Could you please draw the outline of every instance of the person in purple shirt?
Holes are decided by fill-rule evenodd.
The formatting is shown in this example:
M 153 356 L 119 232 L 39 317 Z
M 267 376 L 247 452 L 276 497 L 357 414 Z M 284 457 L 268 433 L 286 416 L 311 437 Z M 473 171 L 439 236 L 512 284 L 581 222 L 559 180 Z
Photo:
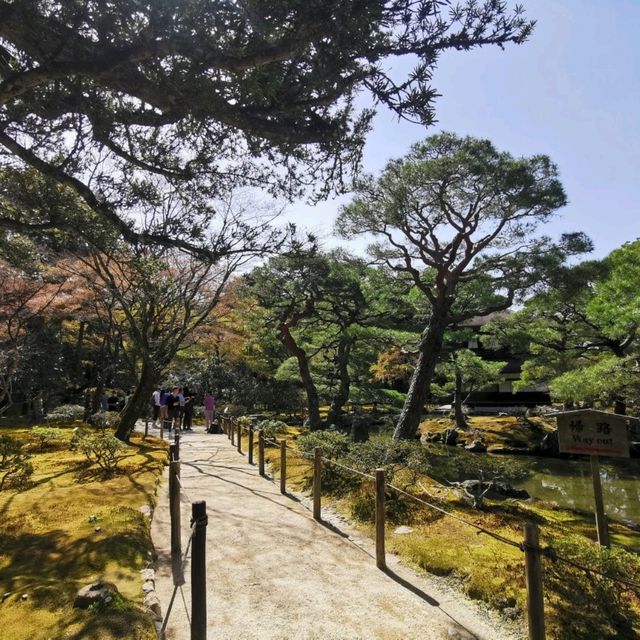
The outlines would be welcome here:
M 211 392 L 212 391 L 207 391 L 203 401 L 205 422 L 205 430 L 210 433 L 211 428 L 214 417 L 215 409 L 215 399 Z

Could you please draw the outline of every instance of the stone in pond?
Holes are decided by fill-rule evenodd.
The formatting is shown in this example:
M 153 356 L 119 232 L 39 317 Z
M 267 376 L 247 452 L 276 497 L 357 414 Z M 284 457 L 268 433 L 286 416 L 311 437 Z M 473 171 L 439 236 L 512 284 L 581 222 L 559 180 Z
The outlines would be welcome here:
M 473 442 L 465 447 L 466 451 L 477 453 L 483 453 L 487 451 L 487 447 L 482 441 L 478 440 L 474 440 Z

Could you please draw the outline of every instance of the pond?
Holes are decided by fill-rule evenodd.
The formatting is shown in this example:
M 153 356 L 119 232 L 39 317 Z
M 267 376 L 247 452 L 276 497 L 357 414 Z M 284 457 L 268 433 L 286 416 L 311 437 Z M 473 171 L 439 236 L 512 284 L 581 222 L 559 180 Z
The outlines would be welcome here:
M 593 492 L 589 459 L 566 459 L 540 458 L 532 456 L 513 456 L 473 454 L 453 448 L 438 447 L 437 455 L 433 458 L 434 476 L 441 480 L 452 481 L 477 478 L 482 470 L 486 479 L 498 476 L 511 483 L 514 487 L 526 489 L 532 497 L 556 503 L 563 508 L 593 513 Z M 601 458 L 601 475 L 605 509 L 609 518 L 621 521 L 630 521 L 640 525 L 640 459 L 627 460 L 623 459 Z

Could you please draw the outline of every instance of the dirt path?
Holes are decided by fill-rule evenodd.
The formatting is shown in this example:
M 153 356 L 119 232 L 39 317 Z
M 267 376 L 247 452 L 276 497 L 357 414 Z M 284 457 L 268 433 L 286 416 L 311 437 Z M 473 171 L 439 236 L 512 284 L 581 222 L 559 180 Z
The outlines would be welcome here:
M 371 543 L 349 529 L 339 532 L 312 519 L 307 509 L 297 499 L 281 495 L 276 484 L 259 476 L 256 467 L 249 466 L 224 435 L 208 435 L 196 432 L 183 434 L 181 446 L 182 483 L 188 496 L 183 502 L 183 537 L 186 544 L 191 500 L 206 500 L 209 519 L 207 534 L 208 639 L 249 640 L 393 640 L 517 640 L 519 636 L 460 595 L 401 566 L 394 556 L 388 555 L 389 573 L 376 570 Z M 171 575 L 168 489 L 166 481 L 160 490 L 152 525 L 152 536 L 157 551 L 156 588 L 165 615 L 173 588 Z M 188 608 L 190 604 L 188 565 L 185 574 L 187 581 L 175 600 L 167 629 L 168 640 L 189 640 Z

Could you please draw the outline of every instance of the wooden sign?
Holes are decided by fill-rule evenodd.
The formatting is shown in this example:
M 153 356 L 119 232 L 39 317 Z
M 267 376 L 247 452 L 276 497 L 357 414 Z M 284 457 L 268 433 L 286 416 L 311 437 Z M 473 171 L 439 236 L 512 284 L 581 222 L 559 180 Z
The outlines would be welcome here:
M 627 419 L 623 416 L 592 410 L 586 410 L 557 414 L 559 449 L 561 453 L 618 457 L 629 457 L 629 442 L 627 428 Z

